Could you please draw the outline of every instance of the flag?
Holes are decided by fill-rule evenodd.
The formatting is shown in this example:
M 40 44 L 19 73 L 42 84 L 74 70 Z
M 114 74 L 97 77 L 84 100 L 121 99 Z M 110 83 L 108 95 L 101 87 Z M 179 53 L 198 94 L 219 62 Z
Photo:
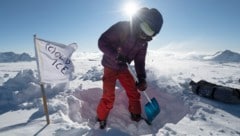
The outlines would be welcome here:
M 35 48 L 36 52 L 37 63 L 40 77 L 40 82 L 45 83 L 59 83 L 68 82 L 71 77 L 72 77 L 72 73 L 74 72 L 74 66 L 71 60 L 71 57 L 73 53 L 77 48 L 77 44 L 73 43 L 67 46 L 67 45 L 62 44 L 54 42 L 48 41 L 34 37 Z

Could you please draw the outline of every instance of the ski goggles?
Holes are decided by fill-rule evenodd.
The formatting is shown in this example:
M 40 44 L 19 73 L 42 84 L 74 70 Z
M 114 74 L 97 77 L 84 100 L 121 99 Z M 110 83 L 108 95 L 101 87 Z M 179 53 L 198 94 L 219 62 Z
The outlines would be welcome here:
M 151 28 L 146 22 L 142 22 L 141 24 L 140 22 L 140 27 L 143 32 L 148 36 L 152 37 L 154 34 L 155 33 Z
M 140 22 L 140 28 L 139 37 L 144 40 L 151 39 L 152 39 L 153 36 L 155 32 L 154 32 L 146 22 L 142 22 L 141 24 Z

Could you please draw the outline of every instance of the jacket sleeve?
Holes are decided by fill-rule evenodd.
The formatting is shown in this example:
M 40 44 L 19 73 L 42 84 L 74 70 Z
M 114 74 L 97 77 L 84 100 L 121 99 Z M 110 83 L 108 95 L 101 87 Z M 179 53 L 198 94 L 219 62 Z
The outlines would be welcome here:
M 118 48 L 120 42 L 122 29 L 121 31 L 121 22 L 119 22 L 117 23 L 112 26 L 106 31 L 101 35 L 98 41 L 98 46 L 100 50 L 105 54 L 103 55 L 109 56 L 107 57 L 111 58 L 115 59 L 117 55 L 118 51 L 117 52 Z
M 134 60 L 135 68 L 137 74 L 137 78 L 140 79 L 145 79 L 146 77 L 145 65 L 145 61 L 147 49 L 147 45 L 143 47 L 137 54 Z

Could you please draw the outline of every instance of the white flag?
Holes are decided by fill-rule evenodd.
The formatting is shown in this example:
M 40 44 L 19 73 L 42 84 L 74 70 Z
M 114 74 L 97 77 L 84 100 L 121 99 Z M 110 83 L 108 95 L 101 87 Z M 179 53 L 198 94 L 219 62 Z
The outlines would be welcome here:
M 71 77 L 74 70 L 74 66 L 71 60 L 72 53 L 77 49 L 77 44 L 75 43 L 68 45 L 69 46 L 62 44 L 48 41 L 36 38 L 34 38 L 35 40 L 35 45 L 37 61 L 40 77 L 40 82 L 45 83 L 59 83 L 68 82 Z

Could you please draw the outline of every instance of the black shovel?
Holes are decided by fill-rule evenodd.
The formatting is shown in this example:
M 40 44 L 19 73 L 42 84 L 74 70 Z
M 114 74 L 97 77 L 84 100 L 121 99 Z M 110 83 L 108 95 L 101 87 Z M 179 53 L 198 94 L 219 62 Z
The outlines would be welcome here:
M 156 99 L 154 98 L 150 99 L 148 95 L 147 95 L 145 91 L 143 91 L 143 93 L 147 99 L 148 101 L 145 105 L 144 107 L 145 113 L 147 117 L 147 122 L 150 123 L 154 120 L 154 119 L 160 112 L 160 107 Z M 128 69 L 131 74 L 136 82 L 138 82 L 138 80 L 135 74 L 133 69 L 129 66 L 131 65 L 127 63 Z

